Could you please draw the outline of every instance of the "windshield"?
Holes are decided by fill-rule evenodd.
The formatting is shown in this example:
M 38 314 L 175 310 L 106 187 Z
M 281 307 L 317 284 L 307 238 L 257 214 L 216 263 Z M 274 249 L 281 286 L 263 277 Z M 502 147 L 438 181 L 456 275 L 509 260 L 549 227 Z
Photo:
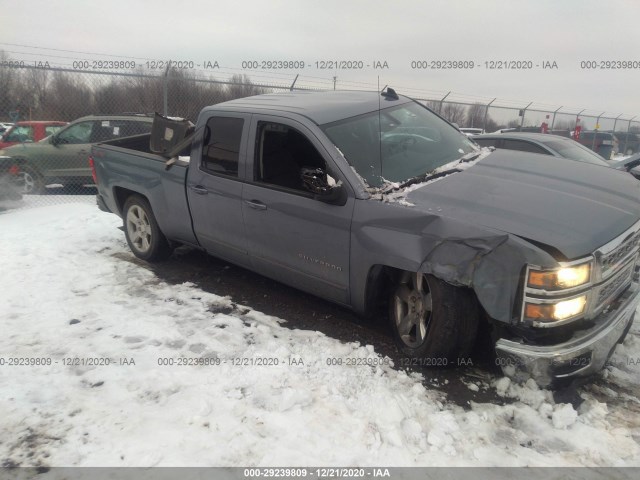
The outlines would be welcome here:
M 478 147 L 458 130 L 418 103 L 411 102 L 324 125 L 323 130 L 332 142 L 342 153 L 348 162 L 370 186 L 379 187 L 386 181 L 403 182 L 411 178 L 428 173 L 473 151 L 479 151 Z
M 610 166 L 602 157 L 596 154 L 591 150 L 581 145 L 574 141 L 564 141 L 553 140 L 544 142 L 550 147 L 559 153 L 562 157 L 593 164 L 606 166 Z

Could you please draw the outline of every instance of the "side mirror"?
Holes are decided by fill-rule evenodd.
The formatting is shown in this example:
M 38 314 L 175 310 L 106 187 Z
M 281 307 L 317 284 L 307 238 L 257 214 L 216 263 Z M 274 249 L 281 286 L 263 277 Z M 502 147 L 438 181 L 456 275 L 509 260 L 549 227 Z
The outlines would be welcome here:
M 53 134 L 51 137 L 50 142 L 52 145 L 57 146 L 59 144 L 59 140 L 57 136 L 58 135 Z
M 330 183 L 330 178 L 323 169 L 319 168 L 314 169 L 308 168 L 301 168 L 301 178 L 305 189 L 314 194 L 314 198 L 322 202 L 339 205 L 344 205 L 346 202 L 346 191 L 341 182 L 337 183 Z

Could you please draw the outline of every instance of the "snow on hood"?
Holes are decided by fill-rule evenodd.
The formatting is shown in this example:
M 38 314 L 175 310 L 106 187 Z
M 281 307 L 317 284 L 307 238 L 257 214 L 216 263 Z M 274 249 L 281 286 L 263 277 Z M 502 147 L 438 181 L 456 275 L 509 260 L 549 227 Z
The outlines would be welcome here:
M 442 176 L 411 185 L 403 188 L 400 187 L 401 182 L 392 182 L 385 180 L 383 186 L 375 188 L 369 186 L 367 190 L 371 194 L 373 199 L 377 199 L 387 203 L 397 203 L 407 206 L 416 206 L 406 200 L 406 196 L 413 191 L 424 186 L 438 181 L 446 177 Z M 453 169 L 459 171 L 463 171 L 473 166 L 486 157 L 494 151 L 494 147 L 482 147 L 479 155 L 470 161 L 455 160 L 439 167 L 431 172 L 433 175 Z M 451 172 L 453 174 L 459 172 Z

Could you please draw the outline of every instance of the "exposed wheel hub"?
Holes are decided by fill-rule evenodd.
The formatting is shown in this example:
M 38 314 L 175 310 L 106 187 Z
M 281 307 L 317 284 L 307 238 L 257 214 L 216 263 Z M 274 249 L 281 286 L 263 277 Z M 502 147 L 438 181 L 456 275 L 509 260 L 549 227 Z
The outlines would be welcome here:
M 432 308 L 431 297 L 426 280 L 423 274 L 419 273 L 407 273 L 403 275 L 393 296 L 393 308 L 392 312 L 398 335 L 407 346 L 415 348 L 421 345 L 425 340 L 427 335 L 428 325 Z

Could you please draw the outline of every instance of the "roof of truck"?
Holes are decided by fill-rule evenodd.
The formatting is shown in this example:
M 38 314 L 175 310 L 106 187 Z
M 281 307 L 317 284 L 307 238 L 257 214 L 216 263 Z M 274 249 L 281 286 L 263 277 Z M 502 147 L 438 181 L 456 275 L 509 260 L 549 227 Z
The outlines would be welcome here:
M 203 111 L 216 111 L 225 110 L 251 112 L 258 110 L 273 111 L 285 111 L 305 116 L 317 124 L 321 125 L 363 114 L 412 101 L 412 100 L 399 94 L 399 99 L 387 99 L 375 91 L 342 91 L 314 92 L 300 91 L 298 92 L 285 92 L 252 96 L 220 103 L 210 107 L 206 107 Z

